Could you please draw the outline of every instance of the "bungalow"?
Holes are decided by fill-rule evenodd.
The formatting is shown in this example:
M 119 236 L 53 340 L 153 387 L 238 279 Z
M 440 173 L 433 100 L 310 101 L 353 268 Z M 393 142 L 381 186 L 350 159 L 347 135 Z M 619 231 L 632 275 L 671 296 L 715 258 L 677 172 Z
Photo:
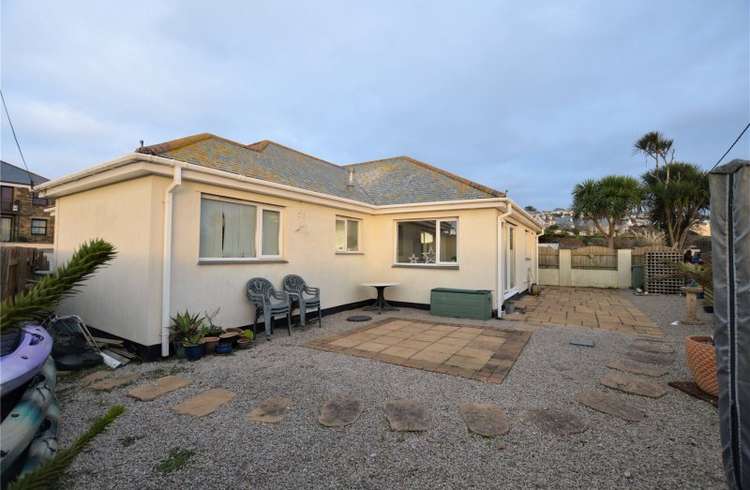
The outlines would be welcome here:
M 186 308 L 196 312 L 220 310 L 215 322 L 227 327 L 251 324 L 255 310 L 246 300 L 244 286 L 249 277 L 262 276 L 279 285 L 283 276 L 294 272 L 321 289 L 324 313 L 360 306 L 368 302 L 375 292 L 361 284 L 370 281 L 392 281 L 400 284 L 387 292 L 388 299 L 399 304 L 426 305 L 435 286 L 492 290 L 494 306 L 501 316 L 503 302 L 536 282 L 538 223 L 505 194 L 411 158 L 399 157 L 339 166 L 268 140 L 245 145 L 210 134 L 200 134 L 141 148 L 118 159 L 39 185 L 38 190 L 55 201 L 56 232 L 54 241 L 57 264 L 67 260 L 80 243 L 101 236 L 118 247 L 118 258 L 83 287 L 85 292 L 64 302 L 63 312 L 79 314 L 92 326 L 167 355 L 169 317 Z

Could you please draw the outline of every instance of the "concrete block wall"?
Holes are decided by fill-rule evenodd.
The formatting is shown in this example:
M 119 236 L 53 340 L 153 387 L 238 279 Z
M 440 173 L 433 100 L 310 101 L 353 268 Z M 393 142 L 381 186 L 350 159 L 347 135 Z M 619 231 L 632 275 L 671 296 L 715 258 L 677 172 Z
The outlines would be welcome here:
M 605 269 L 574 269 L 571 265 L 571 250 L 562 248 L 559 252 L 559 265 L 558 269 L 548 268 L 539 268 L 539 280 L 541 285 L 608 288 L 629 288 L 631 284 L 631 275 L 632 253 L 631 249 L 621 249 L 617 251 L 617 270 Z

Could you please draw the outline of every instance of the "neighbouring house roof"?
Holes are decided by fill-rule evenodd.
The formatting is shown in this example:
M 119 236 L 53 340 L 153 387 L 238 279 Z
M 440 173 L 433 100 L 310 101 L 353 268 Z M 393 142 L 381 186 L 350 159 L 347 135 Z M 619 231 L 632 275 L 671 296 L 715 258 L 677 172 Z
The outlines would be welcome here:
M 10 183 L 24 185 L 30 185 L 30 181 L 34 185 L 38 185 L 48 181 L 49 179 L 34 173 L 28 172 L 24 169 L 7 162 L 0 160 L 0 181 L 4 183 Z
M 377 205 L 463 200 L 503 197 L 503 193 L 408 157 L 398 157 L 382 160 L 340 166 L 268 140 L 245 145 L 207 133 L 203 133 L 137 149 L 140 153 L 156 155 L 250 177 Z M 348 186 L 348 168 L 355 171 L 354 186 Z

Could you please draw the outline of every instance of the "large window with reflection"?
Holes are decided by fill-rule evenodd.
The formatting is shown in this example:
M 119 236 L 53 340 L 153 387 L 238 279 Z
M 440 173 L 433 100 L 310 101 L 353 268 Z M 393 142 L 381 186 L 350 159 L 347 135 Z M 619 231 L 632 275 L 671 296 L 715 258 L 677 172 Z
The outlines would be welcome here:
M 458 264 L 458 220 L 454 218 L 439 219 L 398 221 L 396 225 L 397 229 L 396 264 L 453 265 Z

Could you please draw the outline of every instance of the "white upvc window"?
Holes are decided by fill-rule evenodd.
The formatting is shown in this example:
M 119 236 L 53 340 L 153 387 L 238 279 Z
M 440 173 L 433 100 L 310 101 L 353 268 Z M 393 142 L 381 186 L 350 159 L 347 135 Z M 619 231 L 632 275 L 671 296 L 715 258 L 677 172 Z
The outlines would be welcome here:
M 396 264 L 426 265 L 458 265 L 458 218 L 441 218 L 439 219 L 407 220 L 400 220 L 396 222 L 396 242 L 395 246 Z
M 207 261 L 215 260 L 219 261 L 228 259 L 249 261 L 267 259 L 280 259 L 282 248 L 282 209 L 276 206 L 204 195 L 201 198 L 199 259 Z
M 335 221 L 336 249 L 336 253 L 356 253 L 360 251 L 361 220 L 337 216 Z

